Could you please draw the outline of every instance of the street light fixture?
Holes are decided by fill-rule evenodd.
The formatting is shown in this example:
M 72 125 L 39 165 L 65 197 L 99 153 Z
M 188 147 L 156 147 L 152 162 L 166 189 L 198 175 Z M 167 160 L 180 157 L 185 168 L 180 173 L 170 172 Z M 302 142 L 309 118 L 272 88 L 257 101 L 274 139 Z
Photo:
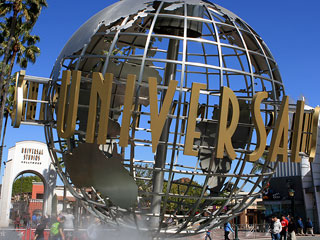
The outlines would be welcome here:
M 289 190 L 288 188 L 288 192 L 291 202 L 291 211 L 293 218 L 295 214 L 295 208 L 294 203 L 295 193 L 294 189 L 290 188 Z

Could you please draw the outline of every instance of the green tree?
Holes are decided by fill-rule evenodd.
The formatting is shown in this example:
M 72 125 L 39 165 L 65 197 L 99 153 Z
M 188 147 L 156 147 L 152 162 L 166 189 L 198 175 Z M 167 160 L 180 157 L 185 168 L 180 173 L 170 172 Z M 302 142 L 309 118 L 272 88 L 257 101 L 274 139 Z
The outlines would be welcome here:
M 25 177 L 21 177 L 15 180 L 13 184 L 12 195 L 13 196 L 20 193 L 31 193 L 32 191 L 32 182 L 42 182 L 40 178 L 41 177 L 35 176 L 29 176 Z
M 202 187 L 200 184 L 195 181 L 189 182 L 192 180 L 188 178 L 182 178 L 175 181 L 171 184 L 170 193 L 173 194 L 183 195 L 196 197 L 200 197 L 202 192 Z M 168 202 L 166 207 L 167 211 L 171 212 L 180 211 L 187 211 L 196 203 L 197 199 L 198 198 L 189 198 L 183 199 L 178 197 L 178 196 L 176 197 L 170 197 L 168 198 Z M 167 189 L 167 182 L 164 182 L 163 191 L 164 193 Z
M 172 194 L 185 195 L 197 197 L 200 197 L 202 192 L 202 186 L 195 181 L 191 181 L 191 179 L 187 178 L 183 178 L 176 180 L 171 184 L 170 193 Z M 140 168 L 136 168 L 136 183 L 140 191 L 145 192 L 152 192 L 153 188 L 152 178 L 153 174 L 152 169 L 152 164 L 143 164 Z M 184 199 L 179 197 L 172 196 L 168 198 L 168 202 L 166 206 L 166 211 L 171 212 L 186 211 L 196 203 L 197 198 L 188 198 Z M 151 197 L 147 195 L 141 194 L 145 202 L 144 205 L 149 207 L 151 203 Z M 167 181 L 165 181 L 163 185 L 163 192 L 167 192 Z

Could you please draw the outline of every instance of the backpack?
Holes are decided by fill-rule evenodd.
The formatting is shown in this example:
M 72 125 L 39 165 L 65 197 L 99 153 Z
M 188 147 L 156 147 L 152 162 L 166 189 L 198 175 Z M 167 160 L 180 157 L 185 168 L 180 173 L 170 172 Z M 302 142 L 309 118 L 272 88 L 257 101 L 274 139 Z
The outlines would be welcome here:
M 54 222 L 56 223 L 53 223 L 50 229 L 50 234 L 51 236 L 55 236 L 59 234 L 59 227 L 60 223 L 58 222 Z

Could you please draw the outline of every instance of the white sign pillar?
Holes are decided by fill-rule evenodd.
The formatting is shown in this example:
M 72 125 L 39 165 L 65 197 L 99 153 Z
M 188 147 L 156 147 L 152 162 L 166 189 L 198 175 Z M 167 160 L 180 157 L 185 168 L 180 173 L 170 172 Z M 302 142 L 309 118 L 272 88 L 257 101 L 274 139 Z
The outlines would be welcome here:
M 53 192 L 56 182 L 56 172 L 51 162 L 50 156 L 46 144 L 41 142 L 33 141 L 24 141 L 16 143 L 15 147 L 10 148 L 8 152 L 8 158 L 6 164 L 6 166 L 2 180 L 2 185 L 0 201 L 0 227 L 9 227 L 9 219 L 11 204 L 12 186 L 16 177 L 23 173 L 33 173 L 39 176 L 44 182 L 44 188 L 43 211 L 44 215 L 51 215 L 51 211 Z

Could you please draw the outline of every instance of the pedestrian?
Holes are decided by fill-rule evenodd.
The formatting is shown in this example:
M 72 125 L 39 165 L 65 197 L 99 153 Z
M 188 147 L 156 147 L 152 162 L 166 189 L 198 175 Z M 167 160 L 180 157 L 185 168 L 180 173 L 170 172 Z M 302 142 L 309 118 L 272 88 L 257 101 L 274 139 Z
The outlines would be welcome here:
M 50 229 L 50 240 L 65 240 L 65 236 L 63 230 L 63 224 L 65 220 L 65 217 L 63 216 L 59 216 L 58 218 L 57 216 L 57 221 L 53 223 Z
M 73 214 L 72 213 L 71 209 L 67 209 L 67 213 L 65 215 L 64 213 L 65 220 L 64 225 L 64 229 L 66 237 L 66 240 L 71 240 L 73 235 L 74 227 L 74 220 L 75 218 Z
M 282 228 L 281 232 L 280 233 L 280 239 L 286 240 L 287 238 L 288 225 L 288 221 L 285 216 L 282 216 L 281 224 Z
M 274 216 L 273 218 L 272 216 L 272 221 L 271 234 L 272 240 L 280 240 L 280 233 L 282 229 L 281 223 L 279 219 L 278 218 Z
M 211 235 L 211 230 L 207 229 L 205 237 L 205 240 L 209 239 L 212 240 Z
M 23 223 L 25 228 L 29 228 L 30 224 L 30 217 L 29 213 L 24 213 L 23 218 Z
M 35 228 L 37 225 L 37 217 L 35 211 L 32 216 L 32 226 L 31 224 L 32 228 Z
M 20 223 L 21 219 L 20 220 L 20 215 L 18 214 L 15 219 L 14 224 L 15 229 L 18 229 L 20 227 Z
M 269 228 L 269 232 L 271 233 L 271 237 L 273 240 L 273 234 L 272 236 L 273 232 L 274 226 L 275 221 L 274 223 L 274 217 L 273 216 L 269 219 L 270 221 Z
M 301 217 L 299 217 L 297 223 L 298 223 L 297 230 L 297 235 L 304 235 L 303 228 L 304 230 L 304 225 Z
M 307 219 L 306 228 L 306 233 L 307 235 L 310 234 L 313 236 L 314 236 L 313 229 L 313 224 L 310 218 Z
M 291 240 L 296 240 L 296 225 L 293 217 L 291 217 L 288 224 L 288 238 L 286 239 Z
M 224 225 L 225 240 L 230 240 L 228 236 L 231 230 L 232 233 L 233 232 L 234 232 L 232 228 L 231 229 L 231 224 L 228 222 L 227 221 Z
M 34 240 L 44 240 L 44 231 L 47 225 L 47 220 L 44 218 L 43 217 L 41 221 L 37 226 L 35 231 L 35 235 Z
M 37 214 L 36 219 L 37 225 L 41 223 L 42 217 L 42 213 L 41 212 Z

